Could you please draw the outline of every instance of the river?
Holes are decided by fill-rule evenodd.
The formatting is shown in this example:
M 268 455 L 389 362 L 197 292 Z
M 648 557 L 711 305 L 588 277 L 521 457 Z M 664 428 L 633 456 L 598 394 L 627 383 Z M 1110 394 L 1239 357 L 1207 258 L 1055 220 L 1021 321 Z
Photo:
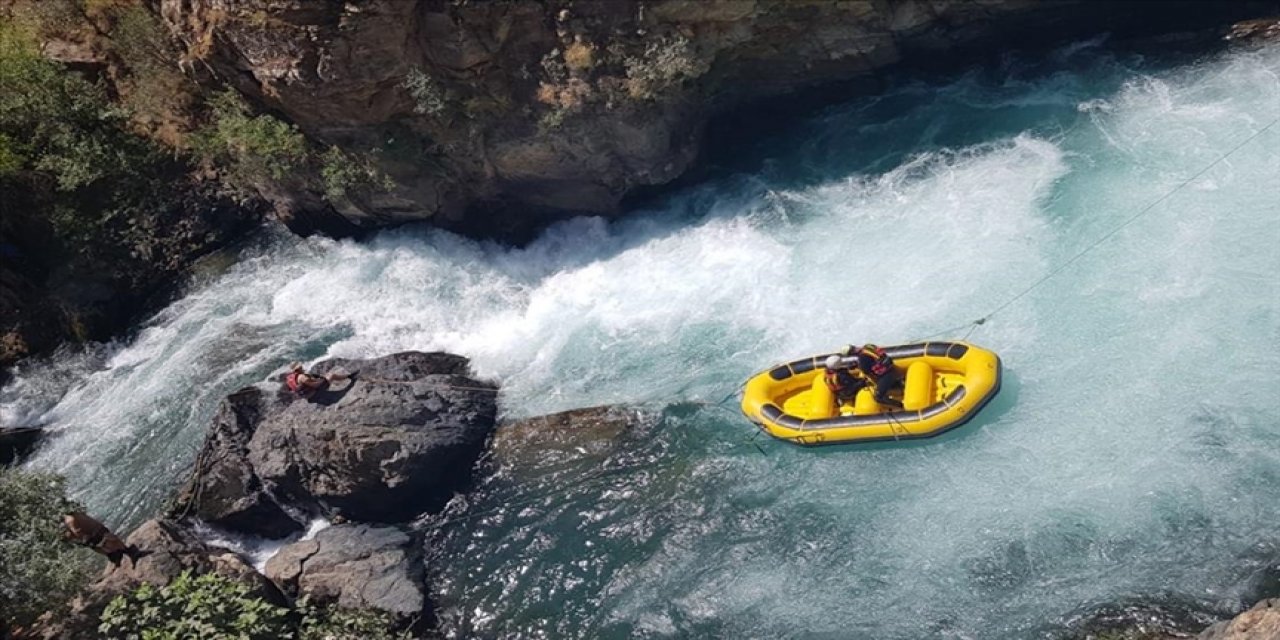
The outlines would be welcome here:
M 1280 116 L 1280 46 L 1199 55 L 1134 53 L 1096 39 L 1033 56 L 1015 56 L 941 77 L 902 76 L 881 93 L 833 105 L 744 146 L 745 165 L 615 220 L 569 219 L 519 249 L 419 228 L 388 231 L 362 243 L 268 235 L 244 248 L 233 266 L 200 277 L 128 340 L 25 365 L 0 393 L 0 408 L 12 422 L 49 424 L 53 435 L 29 465 L 66 473 L 75 496 L 119 527 L 151 516 L 192 459 L 220 397 L 298 360 L 377 355 L 407 349 L 452 351 L 472 358 L 475 374 L 501 382 L 501 412 L 511 418 L 600 404 L 635 403 L 653 417 L 604 456 L 528 472 L 490 475 L 433 530 L 430 573 L 442 623 L 450 637 L 711 637 L 1021 638 L 1052 635 L 1092 608 L 1132 600 L 1172 601 L 1205 612 L 1230 612 L 1250 596 L 1255 574 L 1280 547 L 1273 509 L 1280 503 L 1280 412 L 1270 385 L 1280 365 L 1280 126 L 1260 131 Z M 995 349 L 1005 362 L 1002 394 L 972 422 L 933 441 L 809 450 L 759 439 L 726 397 L 749 375 L 776 362 L 863 341 L 892 344 L 941 333 Z

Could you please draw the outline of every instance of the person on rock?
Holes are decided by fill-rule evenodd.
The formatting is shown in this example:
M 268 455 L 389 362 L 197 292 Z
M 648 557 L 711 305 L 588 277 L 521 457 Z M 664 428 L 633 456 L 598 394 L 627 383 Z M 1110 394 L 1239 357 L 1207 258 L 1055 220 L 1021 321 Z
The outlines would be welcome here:
M 827 386 L 832 391 L 838 409 L 842 405 L 854 403 L 857 393 L 868 384 L 866 380 L 855 367 L 845 365 L 842 358 L 838 355 L 832 355 L 824 362 L 824 380 Z
M 103 524 L 85 513 L 77 511 L 67 511 L 63 519 L 64 529 L 63 538 L 73 543 L 87 547 L 107 557 L 113 566 L 119 566 L 122 559 L 127 556 L 135 566 L 139 558 L 148 555 L 135 546 L 127 545 Z
M 293 363 L 285 377 L 286 387 L 297 396 L 307 399 L 312 398 L 316 393 L 327 390 L 332 383 L 347 379 L 348 375 L 337 372 L 332 372 L 322 375 L 307 373 L 301 363 Z
M 857 369 L 870 380 L 874 388 L 874 397 L 877 403 L 901 409 L 904 405 L 899 401 L 888 396 L 889 392 L 903 385 L 903 373 L 898 370 L 890 356 L 882 348 L 869 343 L 861 346 L 847 345 L 841 352 L 843 356 L 856 358 Z

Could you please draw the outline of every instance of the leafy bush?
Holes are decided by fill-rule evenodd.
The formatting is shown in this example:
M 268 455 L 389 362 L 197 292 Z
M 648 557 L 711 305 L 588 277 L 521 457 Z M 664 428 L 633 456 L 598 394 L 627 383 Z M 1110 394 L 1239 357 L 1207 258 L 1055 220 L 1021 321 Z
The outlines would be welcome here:
M 415 66 L 410 68 L 401 86 L 407 90 L 415 102 L 414 112 L 422 115 L 435 116 L 443 114 L 447 108 L 445 92 L 438 82 L 420 68 Z
M 274 640 L 292 636 L 288 610 L 271 604 L 250 594 L 248 586 L 216 574 L 194 576 L 189 572 L 184 572 L 169 584 L 159 588 L 146 584 L 113 600 L 102 614 L 99 630 L 105 637 L 113 639 L 182 640 L 197 638 L 212 640 Z
M 282 179 L 301 164 L 307 157 L 306 139 L 295 127 L 266 114 L 253 115 L 245 101 L 233 90 L 228 89 L 214 96 L 210 101 L 212 115 L 211 122 L 193 137 L 193 150 L 207 161 L 228 167 L 232 181 L 243 187 L 269 178 Z
M 408 640 L 413 636 L 407 631 L 393 632 L 394 622 L 388 614 L 378 612 L 346 609 L 335 606 L 327 608 L 314 608 L 304 597 L 299 603 L 299 610 L 304 616 L 299 629 L 298 640 Z
M 331 201 L 348 196 L 348 192 L 357 190 L 374 189 L 385 191 L 394 187 L 395 183 L 385 174 L 378 169 L 367 156 L 355 156 L 332 145 L 322 156 L 321 176 L 325 187 L 326 197 Z
M 394 631 L 395 621 L 387 613 L 311 605 L 306 596 L 298 601 L 296 612 L 273 605 L 252 594 L 244 584 L 215 574 L 194 575 L 185 571 L 167 586 L 158 588 L 145 584 L 113 600 L 100 617 L 99 632 L 111 640 L 186 640 L 192 638 L 207 640 L 270 640 L 294 638 L 301 640 L 408 640 L 413 636 L 407 631 Z
M 8 154 L 25 168 L 51 176 L 60 190 L 71 191 L 94 183 L 107 176 L 130 173 L 136 163 L 149 161 L 153 151 L 148 144 L 122 130 L 123 114 L 109 105 L 101 88 L 65 71 L 61 65 L 44 59 L 39 55 L 32 34 L 14 23 L 0 25 L 0 132 L 8 137 Z
M 61 609 L 87 581 L 93 567 L 94 553 L 71 545 L 62 540 L 62 517 L 68 511 L 82 508 L 66 497 L 64 479 L 58 475 L 0 468 L 0 619 L 22 627 L 28 625 L 44 611 Z

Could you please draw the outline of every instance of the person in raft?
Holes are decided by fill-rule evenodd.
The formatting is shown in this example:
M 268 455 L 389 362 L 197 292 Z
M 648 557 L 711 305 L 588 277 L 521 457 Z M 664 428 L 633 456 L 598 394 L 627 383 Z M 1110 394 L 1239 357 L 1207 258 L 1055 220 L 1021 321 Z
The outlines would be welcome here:
M 824 380 L 827 386 L 832 392 L 838 407 L 845 404 L 853 403 L 858 392 L 867 385 L 867 381 L 855 367 L 844 364 L 844 359 L 838 355 L 831 355 L 824 363 Z
M 63 538 L 73 543 L 87 547 L 107 557 L 114 566 L 119 566 L 122 558 L 127 556 L 135 566 L 139 558 L 149 554 L 141 551 L 135 546 L 127 545 L 103 524 L 85 513 L 77 511 L 67 511 L 63 518 L 64 529 Z
M 888 392 L 903 385 L 903 375 L 896 367 L 891 357 L 881 348 L 873 344 L 868 343 L 859 347 L 855 345 L 847 345 L 841 353 L 847 357 L 855 357 L 857 369 L 870 380 L 874 388 L 874 397 L 877 403 L 903 409 L 903 404 L 899 401 L 888 396 Z
M 299 397 L 310 399 L 318 392 L 327 390 L 333 382 L 347 379 L 347 374 L 332 372 L 322 375 L 313 374 L 305 372 L 303 365 L 295 362 L 291 366 L 285 377 L 285 384 L 288 389 Z

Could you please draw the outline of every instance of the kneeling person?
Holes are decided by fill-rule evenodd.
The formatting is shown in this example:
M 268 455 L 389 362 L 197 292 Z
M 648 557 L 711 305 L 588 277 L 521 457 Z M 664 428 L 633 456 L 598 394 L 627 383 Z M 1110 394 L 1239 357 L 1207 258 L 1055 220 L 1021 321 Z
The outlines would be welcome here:
M 843 353 L 848 356 L 856 357 L 858 370 L 872 381 L 875 391 L 874 396 L 877 403 L 894 407 L 899 409 L 903 408 L 903 404 L 899 401 L 888 396 L 891 390 L 901 387 L 903 383 L 903 373 L 896 368 L 891 357 L 882 348 L 869 343 L 860 347 L 848 344 Z
M 844 365 L 841 357 L 837 355 L 831 355 L 824 364 L 824 379 L 827 386 L 832 392 L 836 402 L 837 409 L 842 405 L 853 403 L 858 392 L 868 383 L 853 367 Z

